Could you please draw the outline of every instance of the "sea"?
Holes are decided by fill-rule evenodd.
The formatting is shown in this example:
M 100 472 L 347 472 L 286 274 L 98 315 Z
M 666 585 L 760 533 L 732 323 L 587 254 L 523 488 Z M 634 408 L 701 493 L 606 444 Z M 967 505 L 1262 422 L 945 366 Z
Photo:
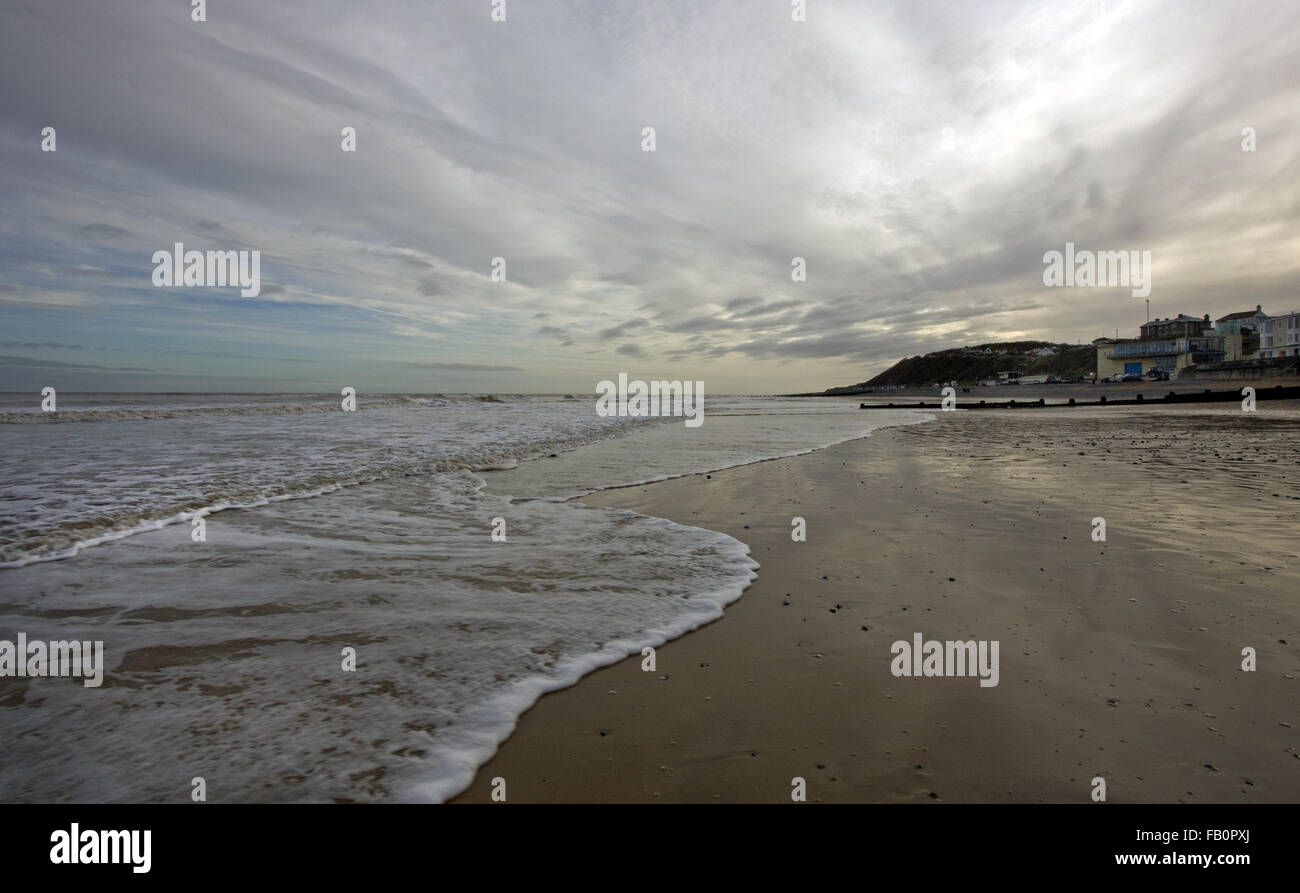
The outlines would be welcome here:
M 58 394 L 57 413 L 41 412 L 39 394 L 0 394 L 0 641 L 103 641 L 103 685 L 89 688 L 76 678 L 0 675 L 0 802 L 183 802 L 201 788 L 208 802 L 441 802 L 462 791 L 538 696 L 721 617 L 759 571 L 746 544 L 725 534 L 632 512 L 585 506 L 581 498 L 594 492 L 796 455 L 931 417 L 911 410 L 859 412 L 852 400 L 708 396 L 701 427 L 687 427 L 682 418 L 600 417 L 593 397 L 565 395 L 360 395 L 354 411 L 344 411 L 339 396 L 294 394 Z

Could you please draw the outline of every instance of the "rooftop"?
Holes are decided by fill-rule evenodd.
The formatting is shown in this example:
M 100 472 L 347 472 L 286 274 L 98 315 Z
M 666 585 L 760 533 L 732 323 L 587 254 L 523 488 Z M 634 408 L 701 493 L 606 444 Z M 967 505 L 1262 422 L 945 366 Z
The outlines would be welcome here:
M 1259 315 L 1264 315 L 1260 304 L 1257 306 L 1255 311 L 1245 311 L 1229 314 L 1218 319 L 1217 322 L 1222 322 L 1255 317 Z
M 1151 320 L 1143 325 L 1149 325 L 1157 323 L 1184 322 L 1205 322 L 1205 318 L 1194 317 L 1179 313 L 1177 317 L 1173 318 L 1157 319 Z

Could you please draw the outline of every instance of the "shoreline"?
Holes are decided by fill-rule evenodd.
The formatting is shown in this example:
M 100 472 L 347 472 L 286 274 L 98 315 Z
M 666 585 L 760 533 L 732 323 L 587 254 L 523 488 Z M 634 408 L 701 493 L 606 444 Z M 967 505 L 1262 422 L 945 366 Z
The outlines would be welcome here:
M 923 425 L 886 428 L 812 453 L 591 494 L 582 504 L 623 508 L 729 534 L 749 545 L 759 576 L 721 618 L 658 648 L 655 672 L 643 672 L 635 654 L 539 699 L 455 803 L 490 802 L 490 779 L 506 778 L 509 802 L 789 802 L 792 777 L 806 778 L 809 802 L 1088 802 L 1093 777 L 1106 778 L 1111 802 L 1260 802 L 1295 800 L 1297 687 L 1300 605 L 1277 596 L 1300 590 L 1300 562 L 1293 534 L 1300 507 L 1284 473 L 1300 414 L 1183 412 L 1160 421 L 1140 411 L 1073 409 L 1066 419 L 1047 409 L 1026 420 L 1015 412 L 955 413 Z M 982 689 L 975 678 L 898 678 L 889 673 L 892 641 L 927 638 L 1001 641 L 1000 685 Z M 1225 432 L 1236 432 L 1250 463 L 1218 462 Z M 1108 542 L 1090 541 L 1090 521 L 1099 514 L 1108 519 Z M 1259 671 L 1240 670 L 1242 645 L 1257 648 Z M 791 542 L 790 518 L 807 518 L 807 543 Z

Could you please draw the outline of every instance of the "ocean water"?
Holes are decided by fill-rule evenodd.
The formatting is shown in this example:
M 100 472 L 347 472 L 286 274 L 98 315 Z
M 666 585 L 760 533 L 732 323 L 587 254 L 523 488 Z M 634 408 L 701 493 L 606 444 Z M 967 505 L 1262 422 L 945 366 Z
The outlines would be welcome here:
M 600 418 L 591 397 L 404 395 L 361 396 L 357 412 L 341 412 L 337 397 L 314 395 L 59 395 L 59 414 L 40 414 L 38 396 L 0 394 L 0 640 L 103 640 L 106 668 L 99 689 L 69 678 L 0 678 L 0 801 L 188 801 L 193 777 L 203 777 L 209 801 L 441 801 L 464 789 L 538 695 L 714 620 L 743 592 L 758 570 L 745 544 L 723 534 L 625 511 L 586 507 L 579 500 L 593 491 L 802 453 L 929 416 L 910 411 L 860 413 L 850 401 L 708 397 L 702 427 L 690 429 L 679 419 Z M 343 671 L 344 649 L 355 649 L 356 672 Z M 193 540 L 193 519 L 202 519 L 206 540 Z M 497 518 L 505 524 L 505 541 L 490 536 Z

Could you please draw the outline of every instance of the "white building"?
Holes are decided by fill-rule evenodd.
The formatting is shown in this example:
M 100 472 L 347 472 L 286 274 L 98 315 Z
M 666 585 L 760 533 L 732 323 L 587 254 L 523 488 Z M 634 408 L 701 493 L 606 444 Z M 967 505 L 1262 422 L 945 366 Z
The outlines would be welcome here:
M 1260 331 L 1260 346 L 1257 356 L 1264 359 L 1289 356 L 1300 356 L 1300 310 L 1271 317 L 1262 321 Z

